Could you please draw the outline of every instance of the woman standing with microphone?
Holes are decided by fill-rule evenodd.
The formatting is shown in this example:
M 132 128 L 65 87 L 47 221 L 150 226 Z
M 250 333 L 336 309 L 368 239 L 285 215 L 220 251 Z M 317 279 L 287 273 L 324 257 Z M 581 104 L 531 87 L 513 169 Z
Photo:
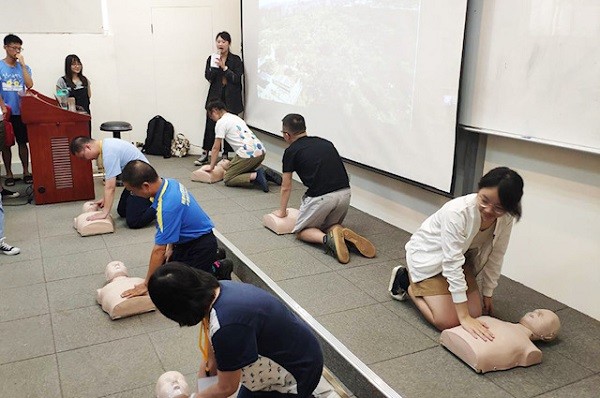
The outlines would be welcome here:
M 207 58 L 205 70 L 205 77 L 210 83 L 206 105 L 212 100 L 221 100 L 226 106 L 229 113 L 238 115 L 243 112 L 242 91 L 243 62 L 239 56 L 230 52 L 231 36 L 228 32 L 224 31 L 216 34 L 216 46 L 217 52 Z M 207 116 L 203 144 L 203 152 L 199 159 L 195 161 L 195 165 L 201 165 L 207 161 L 209 153 L 213 146 L 215 138 L 215 122 Z M 227 152 L 233 151 L 229 144 L 225 143 L 223 152 L 225 158 Z

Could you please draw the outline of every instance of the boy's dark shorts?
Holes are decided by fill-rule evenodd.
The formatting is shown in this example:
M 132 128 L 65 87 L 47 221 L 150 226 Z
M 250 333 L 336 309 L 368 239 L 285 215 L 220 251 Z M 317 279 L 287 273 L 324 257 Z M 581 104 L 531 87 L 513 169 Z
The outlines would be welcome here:
M 24 144 L 28 143 L 28 139 L 27 128 L 25 124 L 21 121 L 21 115 L 11 115 L 10 121 L 11 121 L 13 128 L 17 144 Z

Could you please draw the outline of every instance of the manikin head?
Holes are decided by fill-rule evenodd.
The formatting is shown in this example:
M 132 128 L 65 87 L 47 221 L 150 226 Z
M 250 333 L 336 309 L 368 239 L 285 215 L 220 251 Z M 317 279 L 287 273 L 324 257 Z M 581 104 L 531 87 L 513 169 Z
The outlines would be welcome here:
M 524 315 L 521 319 L 519 323 L 529 329 L 533 334 L 532 339 L 535 340 L 551 341 L 556 337 L 560 328 L 560 321 L 557 315 L 552 311 L 545 309 L 537 309 Z
M 127 277 L 128 273 L 127 269 L 124 264 L 120 261 L 113 261 L 108 263 L 105 270 L 105 276 L 107 281 L 109 282 L 115 279 L 116 277 L 123 276 Z
M 169 371 L 160 375 L 155 388 L 156 398 L 177 398 L 188 397 L 189 393 L 189 387 L 184 377 L 180 372 L 174 371 Z

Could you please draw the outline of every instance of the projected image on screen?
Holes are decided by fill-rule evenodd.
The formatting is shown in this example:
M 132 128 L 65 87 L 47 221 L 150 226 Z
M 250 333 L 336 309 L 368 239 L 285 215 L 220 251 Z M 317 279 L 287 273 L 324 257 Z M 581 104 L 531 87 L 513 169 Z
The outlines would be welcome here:
M 257 91 L 259 98 L 300 107 L 306 107 L 337 103 L 346 117 L 358 112 L 365 112 L 378 121 L 401 128 L 400 123 L 410 124 L 414 81 L 419 11 L 419 0 L 406 1 L 390 0 L 304 0 L 259 0 L 260 15 Z M 394 47 L 394 53 L 401 52 L 400 62 L 393 61 L 388 52 L 380 50 L 386 43 Z M 378 20 L 382 22 L 378 28 L 373 29 L 372 20 Z M 364 61 L 357 63 L 358 58 Z
M 306 118 L 308 134 L 322 137 L 333 142 L 342 157 L 359 164 L 446 191 L 450 190 L 453 171 L 457 101 L 467 0 L 243 0 L 242 7 L 246 102 L 244 116 L 249 126 L 280 135 L 282 118 L 289 113 L 300 113 Z

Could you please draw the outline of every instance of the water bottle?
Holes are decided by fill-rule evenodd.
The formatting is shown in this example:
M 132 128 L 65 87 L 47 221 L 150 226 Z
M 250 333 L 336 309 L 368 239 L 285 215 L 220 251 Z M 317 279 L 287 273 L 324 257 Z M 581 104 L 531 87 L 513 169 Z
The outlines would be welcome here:
M 69 95 L 69 91 L 66 89 L 57 89 L 56 93 L 56 97 L 62 109 L 68 109 L 68 104 L 67 99 Z

